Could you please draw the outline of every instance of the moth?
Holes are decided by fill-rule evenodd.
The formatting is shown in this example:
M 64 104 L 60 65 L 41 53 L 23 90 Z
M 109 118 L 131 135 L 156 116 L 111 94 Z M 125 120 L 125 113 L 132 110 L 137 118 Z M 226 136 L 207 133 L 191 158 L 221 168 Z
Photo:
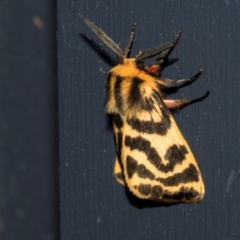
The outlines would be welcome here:
M 181 133 L 169 110 L 170 109 L 177 109 L 194 102 L 200 101 L 206 98 L 209 92 L 199 98 L 187 100 L 188 99 L 166 99 L 167 88 L 177 88 L 183 85 L 191 83 L 197 79 L 202 73 L 202 68 L 197 74 L 190 78 L 185 79 L 175 80 L 164 78 L 160 78 L 161 71 L 168 60 L 168 56 L 177 44 L 181 35 L 182 31 L 181 29 L 173 41 L 159 45 L 142 52 L 140 51 L 135 58 L 129 58 L 129 54 L 133 43 L 135 32 L 135 24 L 133 24 L 129 41 L 123 52 L 118 45 L 97 26 L 91 21 L 82 15 L 79 15 L 82 19 L 99 38 L 111 49 L 117 54 L 119 63 L 111 69 L 107 75 L 106 92 L 107 97 L 105 109 L 107 113 L 113 115 L 113 129 L 115 137 L 117 155 L 114 167 L 114 175 L 117 181 L 128 188 L 133 194 L 139 198 L 167 202 L 182 202 L 189 203 L 198 202 L 203 199 L 205 190 L 200 171 L 191 149 Z M 144 66 L 144 60 L 157 56 L 156 61 L 149 66 Z

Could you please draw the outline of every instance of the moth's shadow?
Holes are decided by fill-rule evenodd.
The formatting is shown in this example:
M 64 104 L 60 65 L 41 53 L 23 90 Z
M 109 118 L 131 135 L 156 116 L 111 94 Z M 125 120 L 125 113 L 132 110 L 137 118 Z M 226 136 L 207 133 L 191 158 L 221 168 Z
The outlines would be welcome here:
M 169 207 L 174 205 L 178 205 L 180 203 L 171 203 L 159 202 L 150 200 L 140 199 L 135 196 L 126 188 L 125 187 L 125 192 L 128 199 L 131 205 L 133 205 L 135 207 L 140 209 L 147 208 L 165 207 Z
M 98 43 L 93 40 L 88 38 L 87 36 L 83 34 L 79 34 L 79 35 L 87 44 L 88 45 L 94 50 L 103 61 L 111 67 L 117 65 L 117 58 L 114 59 L 114 58 L 110 56 L 107 52 L 102 49 L 101 48 Z M 112 131 L 112 122 L 113 116 L 111 115 L 106 115 L 106 126 L 107 130 Z
M 101 48 L 98 43 L 97 43 L 91 39 L 89 39 L 86 35 L 82 34 L 79 34 L 80 37 L 95 51 L 102 60 L 112 67 L 116 65 L 117 65 L 117 59 L 113 59 L 107 52 L 102 49 Z

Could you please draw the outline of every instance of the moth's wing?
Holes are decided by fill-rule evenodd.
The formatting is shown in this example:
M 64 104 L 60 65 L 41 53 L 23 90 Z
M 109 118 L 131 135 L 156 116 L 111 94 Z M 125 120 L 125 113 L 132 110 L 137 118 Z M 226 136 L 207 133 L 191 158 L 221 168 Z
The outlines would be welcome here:
M 116 150 L 117 154 L 114 165 L 114 174 L 116 181 L 122 185 L 126 186 L 125 177 L 124 178 L 123 167 L 121 160 L 120 162 L 121 157 L 122 147 L 122 131 L 123 123 L 121 118 L 120 115 L 114 115 L 113 118 L 113 128 L 115 139 Z
M 164 105 L 161 99 L 153 99 L 153 108 L 149 111 L 142 110 L 137 113 L 135 118 L 130 119 L 116 116 L 114 122 L 114 130 L 116 139 L 118 156 L 119 169 L 123 170 L 124 176 L 122 183 L 125 181 L 127 186 L 133 194 L 140 198 L 169 202 L 198 202 L 204 197 L 204 187 L 199 169 L 195 159 L 186 141 L 179 130 L 175 121 L 169 111 Z
M 118 157 L 116 157 L 114 165 L 114 174 L 116 181 L 122 185 L 126 186 L 126 184 L 125 180 L 122 166 L 121 162 L 120 162 Z

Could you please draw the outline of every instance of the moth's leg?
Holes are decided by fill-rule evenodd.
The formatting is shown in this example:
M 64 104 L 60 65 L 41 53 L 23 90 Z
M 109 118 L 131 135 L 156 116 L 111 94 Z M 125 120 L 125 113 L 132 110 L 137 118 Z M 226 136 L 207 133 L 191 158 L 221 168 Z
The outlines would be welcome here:
M 179 39 L 181 35 L 183 30 L 181 28 L 178 34 L 174 40 L 172 42 L 172 46 L 164 51 L 161 52 L 154 63 L 149 66 L 146 66 L 145 69 L 147 72 L 149 74 L 153 76 L 159 76 L 162 70 L 162 69 L 167 61 L 168 61 L 168 57 L 177 44 Z
M 198 102 L 203 100 L 209 95 L 209 91 L 207 91 L 203 96 L 198 98 L 192 99 L 165 99 L 163 100 L 165 105 L 166 105 L 168 109 L 177 109 L 193 103 Z
M 126 186 L 125 179 L 124 180 L 124 175 L 123 171 L 122 166 L 119 161 L 119 159 L 117 156 L 115 161 L 114 168 L 114 174 L 116 181 L 122 185 Z
M 189 84 L 193 82 L 197 79 L 199 78 L 202 73 L 203 69 L 200 69 L 198 73 L 191 77 L 187 79 L 183 79 L 175 80 L 163 78 L 159 79 L 156 79 L 161 85 L 166 87 L 167 88 L 177 88 L 186 84 Z

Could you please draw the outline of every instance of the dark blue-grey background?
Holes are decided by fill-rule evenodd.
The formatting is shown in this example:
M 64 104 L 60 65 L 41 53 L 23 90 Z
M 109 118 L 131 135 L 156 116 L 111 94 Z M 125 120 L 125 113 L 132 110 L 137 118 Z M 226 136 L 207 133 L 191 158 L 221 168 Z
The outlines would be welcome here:
M 57 12 L 54 2 L 45 0 L 40 1 L 13 0 L 0 2 L 0 238 L 5 240 L 26 239 L 58 239 L 58 223 L 61 222 L 61 239 L 199 239 L 240 239 L 239 221 L 239 190 L 238 183 L 240 179 L 239 155 L 239 71 L 239 1 L 120 1 L 112 2 L 108 0 L 95 2 L 64 1 L 59 0 Z M 104 115 L 103 107 L 105 96 L 105 76 L 98 71 L 101 67 L 105 70 L 110 69 L 110 58 L 115 59 L 115 54 L 104 45 L 78 17 L 80 12 L 92 20 L 117 42 L 124 46 L 127 42 L 132 22 L 137 22 L 137 31 L 133 51 L 133 57 L 138 51 L 173 39 L 180 27 L 184 29 L 181 41 L 171 56 L 180 60 L 164 70 L 163 77 L 176 78 L 189 77 L 203 67 L 205 71 L 198 81 L 170 96 L 182 98 L 202 96 L 207 89 L 212 93 L 205 101 L 189 106 L 173 114 L 191 147 L 200 165 L 206 187 L 206 195 L 202 203 L 191 205 L 175 205 L 170 207 L 138 201 L 127 194 L 123 188 L 116 183 L 112 175 L 115 153 L 112 133 L 109 124 L 109 118 Z M 58 148 L 60 155 L 60 187 L 61 199 L 59 207 L 57 178 L 58 162 Z M 57 120 L 57 104 L 56 63 L 57 59 L 59 82 L 59 114 Z M 58 58 L 56 54 L 56 16 L 58 24 Z M 44 23 L 43 27 L 32 20 L 37 17 Z M 60 143 L 57 147 L 58 136 L 57 132 L 58 121 L 60 122 L 59 135 Z M 57 216 L 60 208 L 61 219 Z
M 234 1 L 125 1 L 112 1 L 108 0 L 87 2 L 58 0 L 58 56 L 60 136 L 60 149 L 61 233 L 62 239 L 136 239 L 140 240 L 151 239 L 193 239 L 197 240 L 210 239 L 240 239 L 240 197 L 239 193 L 240 173 L 240 134 L 239 130 L 240 126 L 240 69 L 239 65 L 240 47 L 240 1 Z M 172 95 L 171 98 L 191 98 L 200 96 L 209 90 L 211 94 L 207 99 L 176 112 L 174 116 L 179 126 L 190 145 L 195 155 L 201 170 L 206 188 L 205 200 L 198 204 L 166 206 L 147 204 L 133 200 L 126 193 L 123 187 L 116 183 L 112 175 L 115 152 L 113 137 L 109 124 L 109 118 L 104 114 L 105 86 L 105 78 L 99 69 L 107 70 L 111 67 L 105 54 L 115 59 L 115 54 L 99 40 L 78 16 L 79 12 L 96 23 L 113 39 L 123 47 L 127 44 L 132 23 L 137 23 L 135 40 L 132 53 L 133 57 L 138 51 L 172 40 L 180 28 L 184 29 L 180 42 L 171 55 L 172 58 L 179 58 L 179 61 L 164 70 L 163 77 L 176 79 L 192 76 L 203 66 L 204 72 L 198 81 Z
M 59 240 L 58 230 L 59 220 L 58 214 L 59 210 L 58 189 L 58 143 L 57 94 L 56 23 L 56 8 L 54 1 L 44 0 L 39 1 L 35 0 L 2 0 L 0 4 L 0 240 Z
M 112 1 L 108 0 L 84 3 L 77 1 L 68 2 L 59 0 L 58 5 L 58 36 L 60 131 L 61 179 L 61 239 L 164 239 L 168 240 L 179 239 L 240 239 L 240 205 L 239 201 L 240 161 L 239 137 L 240 117 L 239 108 L 240 70 L 239 66 L 240 46 L 240 30 L 239 25 L 240 1 Z M 184 29 L 180 43 L 171 55 L 181 59 L 163 71 L 163 76 L 176 79 L 193 75 L 203 66 L 204 72 L 200 79 L 190 86 L 183 88 L 170 97 L 188 98 L 200 96 L 210 89 L 211 94 L 205 101 L 189 106 L 174 114 L 181 130 L 191 146 L 201 169 L 206 188 L 206 196 L 200 204 L 186 205 L 182 204 L 168 207 L 147 205 L 130 202 L 123 187 L 116 183 L 112 175 L 112 171 L 115 155 L 113 136 L 103 109 L 105 96 L 105 77 L 98 69 L 108 70 L 110 66 L 102 56 L 106 51 L 114 60 L 115 54 L 104 45 L 78 17 L 79 13 L 85 15 L 99 26 L 112 38 L 123 46 L 127 43 L 132 23 L 137 23 L 136 36 L 132 54 L 158 44 L 172 40 L 180 28 Z M 85 39 L 90 37 L 90 43 Z
M 240 239 L 240 205 L 239 201 L 240 163 L 239 135 L 240 119 L 239 103 L 240 73 L 239 63 L 240 49 L 240 2 L 236 1 L 125 1 L 112 1 L 108 0 L 87 2 L 58 0 L 58 53 L 60 148 L 61 239 L 118 239 L 163 239 L 167 240 L 180 239 L 194 240 L 213 239 Z M 99 26 L 113 39 L 123 47 L 127 44 L 132 22 L 137 24 L 136 37 L 132 53 L 133 57 L 138 51 L 172 40 L 180 28 L 184 29 L 180 42 L 172 54 L 171 58 L 179 58 L 179 61 L 164 70 L 163 77 L 177 79 L 193 75 L 203 66 L 204 72 L 200 79 L 190 86 L 181 89 L 170 97 L 175 98 L 191 98 L 201 96 L 209 89 L 211 94 L 205 101 L 189 106 L 173 114 L 179 126 L 194 152 L 202 173 L 206 188 L 205 200 L 198 204 L 167 206 L 143 203 L 128 196 L 123 188 L 116 183 L 112 175 L 115 152 L 113 137 L 109 124 L 109 118 L 104 114 L 105 86 L 105 77 L 98 69 L 108 70 L 110 66 L 106 55 L 115 59 L 115 55 L 97 38 L 79 17 L 79 13 L 85 15 Z

